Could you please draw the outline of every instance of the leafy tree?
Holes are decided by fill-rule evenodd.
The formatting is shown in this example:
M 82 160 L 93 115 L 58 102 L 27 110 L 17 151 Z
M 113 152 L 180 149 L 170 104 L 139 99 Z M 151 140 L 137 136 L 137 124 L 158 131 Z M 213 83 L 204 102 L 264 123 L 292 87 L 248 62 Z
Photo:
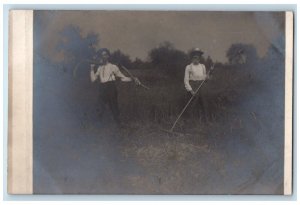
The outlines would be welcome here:
M 151 61 L 153 65 L 158 66 L 156 65 L 168 64 L 171 59 L 171 54 L 174 50 L 174 46 L 169 42 L 163 42 L 156 48 L 152 49 L 149 53 L 150 61 Z
M 156 68 L 160 69 L 170 76 L 171 77 L 182 77 L 184 70 L 185 67 L 188 62 L 188 58 L 186 54 L 182 51 L 178 50 L 169 42 L 163 42 L 157 47 L 149 51 L 149 58 L 152 65 Z
M 63 79 L 61 87 L 64 87 L 63 98 L 72 101 L 72 106 L 75 110 L 79 110 L 79 108 L 84 112 L 89 108 L 91 101 L 85 100 L 88 99 L 94 100 L 93 96 L 97 85 L 96 83 L 92 84 L 90 80 L 90 64 L 87 60 L 93 59 L 96 54 L 97 49 L 99 41 L 98 34 L 90 33 L 85 36 L 81 36 L 81 30 L 77 27 L 71 25 L 64 28 L 60 34 L 61 36 L 61 41 L 57 47 L 57 52 L 63 53 L 64 59 L 61 63 L 63 72 L 68 75 L 59 76 L 58 80 Z M 75 113 L 80 113 L 79 111 Z
M 228 49 L 226 53 L 226 57 L 228 58 L 228 61 L 230 64 L 237 65 L 248 63 L 258 59 L 257 53 L 255 48 L 252 45 L 248 44 L 236 43 L 238 44 L 232 44 L 230 48 Z
M 78 62 L 78 60 L 89 59 L 90 59 L 95 55 L 96 51 L 96 49 L 94 45 L 97 45 L 99 41 L 98 39 L 98 35 L 94 33 L 92 33 L 88 34 L 85 38 L 81 36 L 79 28 L 74 26 L 67 26 L 61 33 L 62 39 L 58 46 L 57 47 L 58 52 L 61 51 L 63 52 L 66 63 L 73 64 Z
M 61 63 L 63 72 L 68 73 L 72 73 L 76 77 L 76 81 L 84 80 L 88 85 L 88 76 L 87 71 L 88 73 L 89 64 L 87 60 L 93 59 L 96 53 L 96 48 L 99 42 L 98 34 L 94 33 L 89 33 L 85 37 L 81 35 L 81 30 L 77 27 L 71 25 L 64 28 L 60 34 L 61 36 L 61 40 L 56 48 L 57 52 L 63 53 L 63 60 Z
M 230 64 L 243 64 L 245 63 L 244 46 L 243 44 L 233 44 L 228 50 L 226 53 L 226 57 L 227 57 Z

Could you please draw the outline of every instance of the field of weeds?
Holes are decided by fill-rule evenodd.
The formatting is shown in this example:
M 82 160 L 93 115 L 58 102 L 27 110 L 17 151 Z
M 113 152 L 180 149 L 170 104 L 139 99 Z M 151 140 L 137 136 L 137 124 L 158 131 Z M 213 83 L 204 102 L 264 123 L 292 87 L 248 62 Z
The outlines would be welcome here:
M 119 104 L 123 128 L 117 127 L 108 108 L 101 119 L 97 114 L 98 84 L 91 84 L 88 70 L 81 69 L 76 78 L 71 73 L 57 68 L 42 66 L 35 70 L 35 76 L 42 76 L 35 79 L 34 112 L 34 193 L 107 194 L 269 194 L 280 194 L 283 190 L 283 154 L 284 80 L 282 60 L 276 58 L 256 61 L 251 64 L 237 65 L 216 65 L 211 77 L 207 84 L 212 119 L 208 122 L 192 117 L 179 120 L 174 130 L 176 135 L 165 131 L 171 128 L 184 104 L 182 99 L 184 92 L 183 78 L 175 78 L 153 69 L 131 69 L 132 73 L 152 89 L 146 90 L 131 83 L 117 82 Z

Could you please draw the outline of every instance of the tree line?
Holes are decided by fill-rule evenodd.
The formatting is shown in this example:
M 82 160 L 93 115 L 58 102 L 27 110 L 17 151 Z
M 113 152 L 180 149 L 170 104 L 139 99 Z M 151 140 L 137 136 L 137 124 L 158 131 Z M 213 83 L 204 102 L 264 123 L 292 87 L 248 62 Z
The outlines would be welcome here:
M 182 73 L 185 67 L 189 62 L 189 51 L 185 52 L 178 49 L 170 42 L 165 41 L 148 51 L 148 56 L 146 60 L 141 60 L 139 57 L 132 60 L 130 56 L 124 53 L 120 50 L 111 51 L 110 61 L 117 65 L 122 65 L 130 69 L 158 69 L 162 71 L 162 73 L 174 78 L 182 77 Z M 72 26 L 67 26 L 61 33 L 61 41 L 57 47 L 57 52 L 62 52 L 64 56 L 64 64 L 72 68 L 80 61 L 86 59 L 94 59 L 96 55 L 97 51 L 101 44 L 99 34 L 91 33 L 83 37 L 78 27 Z M 252 45 L 237 43 L 228 48 L 226 55 L 228 62 L 227 64 L 233 65 L 244 64 L 252 60 L 257 58 L 256 50 Z M 213 63 L 213 59 L 209 55 L 207 58 L 201 57 L 201 63 L 205 64 L 207 68 L 211 67 Z M 214 62 L 219 65 L 224 63 Z

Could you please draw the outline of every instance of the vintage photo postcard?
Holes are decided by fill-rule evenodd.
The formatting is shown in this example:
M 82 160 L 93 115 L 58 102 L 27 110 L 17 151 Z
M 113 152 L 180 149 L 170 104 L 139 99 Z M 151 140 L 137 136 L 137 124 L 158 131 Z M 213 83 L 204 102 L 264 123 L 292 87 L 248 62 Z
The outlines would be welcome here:
M 9 18 L 9 110 L 8 157 L 8 194 L 157 194 L 180 195 L 184 194 L 203 195 L 288 195 L 292 194 L 292 142 L 293 22 L 293 13 L 288 11 L 277 12 L 181 11 L 129 11 L 95 10 L 91 11 L 43 10 L 11 10 Z

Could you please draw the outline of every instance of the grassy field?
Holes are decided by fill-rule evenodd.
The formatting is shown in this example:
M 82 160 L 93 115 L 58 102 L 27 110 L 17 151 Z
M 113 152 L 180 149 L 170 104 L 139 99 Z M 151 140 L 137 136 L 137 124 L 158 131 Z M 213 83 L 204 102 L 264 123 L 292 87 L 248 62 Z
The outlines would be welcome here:
M 119 102 L 123 119 L 127 122 L 131 121 L 142 122 L 143 125 L 148 124 L 153 124 L 170 125 L 177 117 L 188 100 L 185 96 L 186 92 L 184 87 L 183 78 L 172 78 L 165 74 L 163 76 L 159 70 L 151 69 L 153 70 L 132 70 L 132 73 L 136 76 L 145 84 L 151 88 L 150 91 L 137 86 L 132 83 L 118 83 L 119 97 Z M 238 67 L 230 66 L 223 66 L 221 67 L 216 67 L 209 80 L 205 83 L 205 87 L 204 91 L 208 99 L 210 113 L 214 121 L 219 120 L 226 114 L 226 110 L 230 109 L 236 103 L 243 98 L 243 92 L 246 92 L 253 80 L 250 73 Z M 190 119 L 193 120 L 200 120 L 198 119 Z
M 283 88 L 282 68 L 271 60 L 272 64 L 265 63 L 239 66 L 225 65 L 217 65 L 206 87 L 208 93 L 213 119 L 207 123 L 195 118 L 181 119 L 174 130 L 180 134 L 167 133 L 162 129 L 170 129 L 183 106 L 184 87 L 183 78 L 174 78 L 155 69 L 140 69 L 130 70 L 151 90 L 146 90 L 131 83 L 117 82 L 121 120 L 125 125 L 121 130 L 116 126 L 108 108 L 101 119 L 97 114 L 98 83 L 90 83 L 88 69 L 81 69 L 77 77 L 72 76 L 72 73 L 59 68 L 42 66 L 35 70 L 35 77 L 34 114 L 34 193 L 105 194 L 242 194 L 282 194 L 283 180 Z

